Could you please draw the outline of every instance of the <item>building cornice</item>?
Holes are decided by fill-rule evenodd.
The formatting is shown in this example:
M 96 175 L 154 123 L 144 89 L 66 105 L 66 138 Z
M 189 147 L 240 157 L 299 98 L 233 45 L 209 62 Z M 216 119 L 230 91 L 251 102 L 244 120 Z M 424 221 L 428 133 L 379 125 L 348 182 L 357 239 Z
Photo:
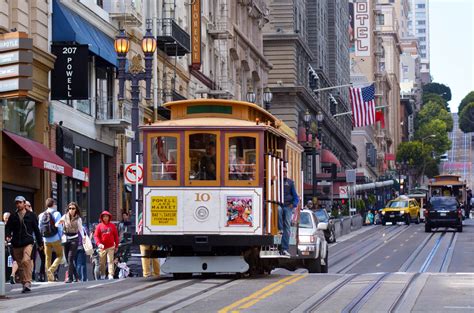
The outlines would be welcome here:
M 314 55 L 307 43 L 306 43 L 300 35 L 293 33 L 285 34 L 287 33 L 267 33 L 263 35 L 263 39 L 264 43 L 267 42 L 286 42 L 291 41 L 296 42 L 303 48 L 306 53 L 310 58 L 310 62 L 315 59 Z

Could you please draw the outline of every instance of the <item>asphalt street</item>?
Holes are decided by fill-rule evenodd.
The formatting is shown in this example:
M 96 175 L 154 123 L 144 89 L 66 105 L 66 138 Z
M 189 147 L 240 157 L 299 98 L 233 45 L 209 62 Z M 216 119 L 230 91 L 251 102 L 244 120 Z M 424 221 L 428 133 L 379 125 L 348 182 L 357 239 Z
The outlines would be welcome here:
M 474 253 L 474 221 L 465 220 L 463 234 L 440 228 L 432 233 L 425 233 L 423 224 L 384 226 L 370 226 L 342 238 L 330 246 L 330 274 L 308 274 L 303 268 L 293 272 L 281 269 L 274 270 L 271 275 L 240 279 L 232 275 L 223 275 L 205 279 L 198 276 L 185 280 L 174 280 L 165 276 L 155 279 L 133 278 L 70 284 L 59 283 L 35 283 L 32 292 L 27 295 L 21 294 L 20 285 L 7 285 L 7 298 L 0 300 L 0 311 L 7 312 L 176 312 L 399 312 L 472 312 L 474 308 L 474 263 L 471 258 Z

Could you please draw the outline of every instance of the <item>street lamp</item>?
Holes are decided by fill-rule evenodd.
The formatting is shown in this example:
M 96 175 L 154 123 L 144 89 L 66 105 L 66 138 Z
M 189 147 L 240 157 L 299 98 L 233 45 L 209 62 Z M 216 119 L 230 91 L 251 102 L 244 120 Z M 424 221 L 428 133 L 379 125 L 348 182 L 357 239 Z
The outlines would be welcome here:
M 268 110 L 270 109 L 270 105 L 272 101 L 273 96 L 271 91 L 269 87 L 267 85 L 264 90 L 263 97 L 265 109 Z
M 123 28 L 115 39 L 114 46 L 116 52 L 119 65 L 118 70 L 119 89 L 118 94 L 118 100 L 123 102 L 124 98 L 125 81 L 131 81 L 131 94 L 132 108 L 131 112 L 132 118 L 132 131 L 134 132 L 132 142 L 131 156 L 138 163 L 139 138 L 138 134 L 139 116 L 140 81 L 145 81 L 146 87 L 146 94 L 145 99 L 151 99 L 151 84 L 153 64 L 153 55 L 156 51 L 157 43 L 155 38 L 152 34 L 150 28 L 147 28 L 146 32 L 142 40 L 142 50 L 145 56 L 145 69 L 143 68 L 140 55 L 135 55 L 132 59 L 128 72 L 125 68 L 126 56 L 130 47 L 130 41 Z M 132 190 L 132 204 L 135 200 L 135 218 L 138 219 L 138 192 L 133 185 Z
M 255 103 L 256 101 L 256 95 L 251 84 L 248 84 L 246 97 L 247 101 L 251 103 Z
M 310 122 L 312 118 L 310 113 L 309 110 L 307 110 L 304 115 L 303 118 L 305 126 L 306 136 L 306 141 L 308 145 L 309 143 L 309 138 Z

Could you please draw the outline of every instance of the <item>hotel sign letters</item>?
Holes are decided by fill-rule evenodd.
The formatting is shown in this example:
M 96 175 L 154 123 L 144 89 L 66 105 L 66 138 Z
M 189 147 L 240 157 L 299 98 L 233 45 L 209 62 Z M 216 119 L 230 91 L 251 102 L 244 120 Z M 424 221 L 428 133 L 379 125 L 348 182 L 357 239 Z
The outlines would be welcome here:
M 191 38 L 192 60 L 192 68 L 199 71 L 201 64 L 201 0 L 194 0 L 191 9 Z
M 51 98 L 54 100 L 72 100 L 89 99 L 88 86 L 88 45 L 53 45 L 51 48 L 52 53 L 57 56 L 51 77 L 52 85 Z
M 371 41 L 370 32 L 371 32 L 370 25 L 370 5 L 369 0 L 359 1 L 354 3 L 354 21 L 355 53 L 356 56 L 366 57 L 370 56 L 370 45 Z

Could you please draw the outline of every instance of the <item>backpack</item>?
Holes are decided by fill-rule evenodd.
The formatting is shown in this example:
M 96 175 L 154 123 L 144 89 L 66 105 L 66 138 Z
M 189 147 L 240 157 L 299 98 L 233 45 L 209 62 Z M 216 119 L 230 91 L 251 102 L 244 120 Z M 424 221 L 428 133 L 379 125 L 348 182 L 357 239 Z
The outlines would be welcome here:
M 52 214 L 51 213 L 46 211 L 42 215 L 39 226 L 42 236 L 46 238 L 51 237 L 57 234 L 58 233 L 58 229 L 55 225 L 55 221 Z

